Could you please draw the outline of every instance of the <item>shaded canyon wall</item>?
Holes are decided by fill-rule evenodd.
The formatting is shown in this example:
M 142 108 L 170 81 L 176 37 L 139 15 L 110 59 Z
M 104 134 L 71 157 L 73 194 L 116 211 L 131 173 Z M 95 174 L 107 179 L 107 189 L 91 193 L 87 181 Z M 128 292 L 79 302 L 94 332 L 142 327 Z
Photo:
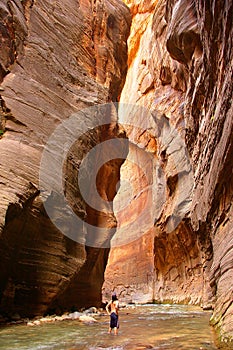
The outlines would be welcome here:
M 71 210 L 61 206 L 62 197 L 56 189 L 59 170 L 56 166 L 56 162 L 64 151 L 65 144 L 73 135 L 72 124 L 64 124 L 73 114 L 90 106 L 116 100 L 122 88 L 127 68 L 127 40 L 131 17 L 126 5 L 117 1 L 75 1 L 26 1 L 0 1 L 0 27 L 1 49 L 0 57 L 1 101 L 1 128 L 4 132 L 0 140 L 0 194 L 0 314 L 4 317 L 10 317 L 16 313 L 21 316 L 32 316 L 50 311 L 61 312 L 72 307 L 82 307 L 101 304 L 101 287 L 109 249 L 85 248 L 85 235 L 89 234 L 82 228 L 73 228 Z M 114 228 L 117 222 L 112 211 L 104 217 L 99 213 L 89 209 L 81 197 L 77 184 L 77 173 L 82 159 L 90 148 L 106 139 L 118 136 L 117 120 L 113 118 L 106 127 L 91 130 L 87 135 L 78 134 L 64 161 L 63 174 L 63 184 L 67 200 L 72 209 L 82 221 L 97 222 L 105 222 L 107 229 Z M 51 189 L 42 193 L 39 182 L 42 154 L 51 135 L 60 125 L 61 131 L 55 146 L 50 149 L 52 168 L 44 167 L 43 174 Z M 81 132 L 83 125 L 95 125 L 95 113 L 88 112 L 76 116 Z M 106 173 L 106 184 L 101 186 L 101 190 L 111 201 L 115 193 L 107 186 L 109 173 L 106 166 L 100 172 L 103 177 Z M 116 170 L 111 177 L 113 185 L 119 180 L 119 162 L 115 161 L 114 166 Z M 63 234 L 63 230 L 68 231 L 74 229 L 74 234 L 84 236 L 84 241 Z M 52 205 L 53 223 L 49 218 L 43 204 Z
M 233 335 L 232 311 L 232 93 L 232 3 L 219 1 L 185 0 L 149 1 L 125 0 L 126 5 L 117 0 L 93 1 L 86 0 L 49 1 L 1 1 L 0 10 L 0 28 L 2 49 L 0 54 L 1 108 L 0 164 L 0 230 L 0 306 L 2 315 L 8 317 L 17 312 L 22 316 L 31 316 L 48 312 L 60 312 L 73 307 L 84 307 L 101 304 L 101 292 L 106 264 L 103 298 L 107 298 L 114 288 L 122 300 L 145 302 L 149 301 L 197 303 L 214 310 L 212 321 L 219 329 L 223 341 Z M 83 108 L 118 100 L 120 95 L 121 104 L 117 116 L 113 106 L 108 124 L 88 131 L 72 144 L 63 165 L 63 188 L 73 212 L 83 221 L 107 229 L 106 241 L 110 240 L 114 231 L 111 250 L 84 246 L 90 232 L 81 228 L 76 232 L 84 241 L 63 234 L 61 229 L 75 231 L 76 227 L 68 208 L 60 205 L 63 199 L 57 189 L 59 183 L 59 170 L 45 167 L 46 182 L 53 185 L 52 190 L 41 193 L 39 182 L 42 155 L 52 133 L 61 125 L 58 144 L 51 143 L 50 159 L 58 160 L 74 130 L 63 123 L 75 113 L 80 128 L 94 125 L 99 111 L 77 114 Z M 106 206 L 102 211 L 94 210 L 83 201 L 77 181 L 81 161 L 92 147 L 109 139 L 129 139 L 126 161 L 114 159 L 102 167 L 97 178 L 97 187 L 101 197 L 106 199 Z M 43 206 L 52 204 L 54 223 L 49 218 Z M 127 63 L 127 40 L 131 24 L 131 30 L 128 42 L 128 68 Z

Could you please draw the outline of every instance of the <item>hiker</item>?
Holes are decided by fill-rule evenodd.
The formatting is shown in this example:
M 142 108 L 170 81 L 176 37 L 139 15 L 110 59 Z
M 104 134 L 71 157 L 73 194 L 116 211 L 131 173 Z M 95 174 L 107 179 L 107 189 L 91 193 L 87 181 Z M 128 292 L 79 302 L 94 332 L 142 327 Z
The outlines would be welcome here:
M 112 329 L 114 329 L 114 334 L 117 335 L 119 326 L 118 318 L 119 302 L 117 298 L 116 293 L 114 293 L 113 292 L 111 302 L 110 300 L 106 307 L 106 312 L 107 310 L 108 315 L 110 315 L 110 324 L 108 333 L 111 333 Z

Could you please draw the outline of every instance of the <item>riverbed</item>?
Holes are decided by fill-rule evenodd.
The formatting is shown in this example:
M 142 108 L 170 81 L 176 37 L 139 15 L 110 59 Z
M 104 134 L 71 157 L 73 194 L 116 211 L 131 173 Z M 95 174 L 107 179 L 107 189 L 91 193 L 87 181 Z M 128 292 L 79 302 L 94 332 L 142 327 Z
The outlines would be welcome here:
M 77 320 L 64 321 L 44 324 L 37 326 L 31 327 L 24 325 L 5 326 L 0 329 L 0 349 L 3 350 L 56 350 L 141 350 L 145 349 L 182 350 L 216 350 L 217 348 L 214 343 L 214 333 L 209 324 L 211 313 L 204 311 L 200 308 L 195 306 L 169 305 L 152 305 L 137 306 L 133 305 L 120 310 L 120 317 L 119 315 L 120 326 L 118 335 L 108 334 L 109 317 L 103 314 L 95 316 L 97 322 L 88 324 L 83 323 Z

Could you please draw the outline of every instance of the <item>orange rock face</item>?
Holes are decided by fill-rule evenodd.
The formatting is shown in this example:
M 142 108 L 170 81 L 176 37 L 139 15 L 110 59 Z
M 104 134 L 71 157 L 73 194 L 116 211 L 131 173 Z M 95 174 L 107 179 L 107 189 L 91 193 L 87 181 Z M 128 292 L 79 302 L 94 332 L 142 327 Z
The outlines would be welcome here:
M 134 301 L 167 301 L 200 303 L 203 299 L 202 257 L 198 247 L 197 237 L 188 224 L 182 222 L 190 209 L 193 180 L 191 161 L 188 156 L 184 138 L 184 93 L 186 88 L 188 72 L 180 63 L 173 60 L 166 49 L 166 42 L 168 34 L 168 25 L 165 16 L 166 9 L 165 2 L 136 2 L 132 1 L 129 5 L 133 16 L 130 35 L 128 41 L 129 48 L 128 71 L 125 84 L 121 96 L 121 103 L 129 106 L 119 110 L 119 122 L 125 125 L 126 133 L 132 144 L 127 159 L 121 168 L 121 176 L 122 184 L 117 195 L 114 200 L 115 206 L 115 213 L 118 224 L 116 234 L 112 242 L 113 247 L 110 253 L 109 261 L 105 274 L 104 296 L 109 293 L 111 289 L 117 288 L 118 292 L 124 299 Z M 126 206 L 120 210 L 125 197 L 130 197 L 129 187 L 132 193 Z M 141 116 L 137 115 L 137 105 L 142 106 Z M 129 259 L 122 253 L 124 249 L 129 250 Z M 141 280 L 139 289 L 133 280 Z M 144 233 L 149 243 L 147 248 L 144 240 Z M 116 284 L 112 276 L 116 276 Z M 125 283 L 120 283 L 121 277 Z M 136 264 L 131 263 L 136 259 Z M 137 164 L 138 170 L 134 169 Z M 138 249 L 134 249 L 135 244 Z
M 32 315 L 100 304 L 102 283 L 104 301 L 114 289 L 123 302 L 177 302 L 194 303 L 213 310 L 212 323 L 219 328 L 220 341 L 229 342 L 233 338 L 232 281 L 233 274 L 232 211 L 233 196 L 232 175 L 233 152 L 232 85 L 232 30 L 232 4 L 230 0 L 209 2 L 201 0 L 124 0 L 125 4 L 117 0 L 60 0 L 53 2 L 46 0 L 2 0 L 0 6 L 0 75 L 1 87 L 0 184 L 0 314 L 10 316 L 17 311 L 22 315 Z M 93 187 L 86 185 L 88 198 L 87 202 L 82 195 L 78 180 L 83 160 L 92 148 L 112 139 L 118 140 L 113 149 L 112 157 L 98 167 L 107 152 L 108 143 L 94 160 L 92 168 L 85 165 L 81 184 L 87 184 L 97 167 L 95 182 L 101 206 L 96 208 L 97 202 Z M 100 110 L 78 114 L 83 108 L 120 100 L 117 112 L 112 103 L 108 123 L 93 128 Z M 72 211 L 84 222 L 98 229 L 105 228 L 105 236 L 92 238 L 92 231 L 78 226 L 76 221 L 72 221 Z M 59 161 L 68 144 L 70 149 L 62 163 L 62 182 L 56 166 L 50 168 L 54 160 Z M 40 191 L 41 174 L 45 182 L 54 184 L 51 190 Z M 69 143 L 76 131 L 75 124 L 88 131 Z M 79 123 L 69 125 L 65 123 L 74 113 Z M 65 193 L 68 204 L 61 208 L 62 198 L 59 185 Z M 50 220 L 45 209 L 51 205 L 54 222 Z M 50 138 L 59 128 L 60 134 L 55 143 Z M 42 163 L 49 143 L 48 163 Z
M 116 209 L 115 214 L 118 222 L 116 237 L 129 237 L 130 242 L 124 243 L 124 238 L 113 241 L 105 276 L 103 291 L 104 299 L 115 289 L 124 301 L 165 301 L 198 303 L 205 307 L 214 309 L 212 323 L 220 327 L 220 339 L 229 342 L 233 335 L 232 320 L 232 203 L 232 71 L 232 37 L 231 3 L 218 1 L 212 6 L 199 0 L 191 1 L 126 1 L 132 15 L 131 33 L 128 40 L 129 52 L 127 77 L 121 96 L 121 102 L 129 105 L 119 112 L 119 121 L 125 126 L 126 134 L 132 144 L 129 156 L 121 168 L 121 175 L 122 182 L 118 193 L 114 200 Z M 159 202 L 160 214 L 156 216 L 157 209 L 153 194 L 146 216 L 142 220 L 144 225 L 146 220 L 149 226 L 139 231 L 142 237 L 134 237 L 128 224 L 142 211 L 147 193 L 148 182 L 138 180 L 140 171 L 147 171 L 139 160 L 143 153 L 152 155 L 154 163 L 148 165 L 157 180 L 159 168 L 160 179 L 159 183 L 165 191 L 160 192 L 164 199 Z M 147 111 L 144 118 L 140 118 L 135 111 L 135 105 L 143 106 Z M 150 149 L 148 140 L 142 138 L 148 131 L 151 135 L 157 129 L 152 139 L 156 146 Z M 153 180 L 151 193 L 157 193 L 158 183 Z M 133 163 L 139 164 L 142 169 L 136 171 Z M 143 134 L 138 126 L 138 118 L 142 124 Z M 142 149 L 139 153 L 135 150 L 138 146 Z M 144 122 L 146 117 L 147 123 L 145 133 Z M 141 203 L 134 204 L 135 197 Z M 120 212 L 121 203 L 126 204 Z

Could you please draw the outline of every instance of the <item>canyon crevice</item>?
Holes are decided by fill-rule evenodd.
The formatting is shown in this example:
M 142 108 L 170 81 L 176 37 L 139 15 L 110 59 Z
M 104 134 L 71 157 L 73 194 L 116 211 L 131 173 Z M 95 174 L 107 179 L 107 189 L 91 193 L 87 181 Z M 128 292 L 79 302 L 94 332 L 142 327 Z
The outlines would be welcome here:
M 232 75 L 233 66 L 232 47 L 232 1 L 176 0 L 122 0 L 60 0 L 53 2 L 43 0 L 3 0 L 0 5 L 0 79 L 1 83 L 0 189 L 0 314 L 6 321 L 18 312 L 21 317 L 38 315 L 100 305 L 115 290 L 123 302 L 163 302 L 199 304 L 206 309 L 213 309 L 212 323 L 219 332 L 219 340 L 231 348 L 233 336 L 233 297 L 232 166 L 233 162 Z M 96 186 L 98 194 L 104 200 L 98 210 L 90 204 L 95 198 L 93 187 L 87 185 L 88 201 L 83 197 L 78 180 L 83 161 L 92 149 L 101 144 L 105 145 L 91 168 L 84 169 L 83 183 L 89 183 L 96 166 Z M 111 159 L 98 168 L 108 151 L 109 139 L 118 142 Z M 90 227 L 104 228 L 105 236 L 93 238 Z M 62 194 L 60 188 L 60 170 L 56 166 L 62 159 Z M 106 114 L 105 123 L 96 122 L 101 114 Z M 73 214 L 86 224 L 78 226 Z M 42 191 L 41 182 L 44 178 L 46 190 Z M 51 138 L 59 132 L 56 142 Z M 50 156 L 42 167 L 46 154 Z

